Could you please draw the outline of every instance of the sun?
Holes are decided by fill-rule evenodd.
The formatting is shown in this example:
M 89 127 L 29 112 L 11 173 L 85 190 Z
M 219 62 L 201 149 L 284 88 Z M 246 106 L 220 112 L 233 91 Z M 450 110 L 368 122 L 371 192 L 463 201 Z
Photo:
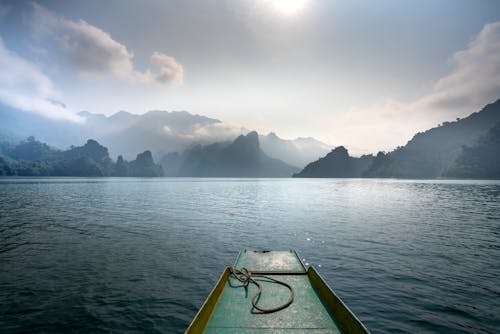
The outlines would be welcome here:
M 299 13 L 303 8 L 308 0 L 272 0 L 272 2 L 276 10 L 282 14 L 287 15 L 295 15 Z

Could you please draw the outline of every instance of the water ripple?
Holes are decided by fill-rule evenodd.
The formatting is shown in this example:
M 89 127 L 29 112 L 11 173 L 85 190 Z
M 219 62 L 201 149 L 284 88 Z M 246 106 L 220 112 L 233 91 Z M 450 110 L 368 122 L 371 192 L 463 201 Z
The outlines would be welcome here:
M 182 333 L 208 294 L 226 265 L 231 264 L 240 248 L 297 249 L 305 260 L 318 268 L 327 281 L 374 333 L 495 333 L 500 331 L 500 261 L 500 181 L 425 181 L 344 179 L 340 180 L 250 179 L 172 179 L 0 178 L 0 328 L 7 333 L 44 332 L 127 332 Z

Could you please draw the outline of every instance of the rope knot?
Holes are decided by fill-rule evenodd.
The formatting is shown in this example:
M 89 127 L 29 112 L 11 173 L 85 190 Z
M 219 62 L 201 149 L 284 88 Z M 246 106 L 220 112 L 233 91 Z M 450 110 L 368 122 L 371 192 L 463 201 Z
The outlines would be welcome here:
M 253 307 L 263 313 L 271 313 L 279 311 L 284 309 L 291 305 L 294 299 L 294 290 L 290 285 L 285 282 L 264 275 L 258 274 L 253 274 L 247 269 L 243 267 L 240 269 L 233 267 L 229 267 L 232 276 L 242 283 L 245 288 L 251 283 L 255 284 L 258 288 L 258 292 L 254 295 L 251 302 Z M 262 293 L 262 287 L 260 283 L 255 280 L 254 277 L 264 278 L 273 282 L 284 286 L 288 288 L 290 292 L 290 298 L 284 304 L 274 308 L 263 308 L 257 305 L 258 302 Z

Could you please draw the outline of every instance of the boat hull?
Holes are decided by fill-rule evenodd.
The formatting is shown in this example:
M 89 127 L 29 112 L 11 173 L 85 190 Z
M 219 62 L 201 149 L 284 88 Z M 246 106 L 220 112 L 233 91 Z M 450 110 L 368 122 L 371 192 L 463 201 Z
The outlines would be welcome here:
M 261 313 L 251 305 L 251 299 L 257 291 L 257 286 L 250 284 L 245 288 L 231 273 L 229 267 L 224 270 L 218 282 L 185 333 L 297 333 L 369 333 L 365 326 L 361 323 L 326 283 L 316 270 L 312 266 L 306 270 L 295 252 L 277 252 L 260 256 L 258 252 L 250 251 L 245 251 L 240 253 L 234 265 L 243 264 L 257 269 L 251 273 L 264 273 L 270 277 L 287 283 L 293 288 L 295 296 L 293 303 L 281 311 L 270 313 Z M 263 278 L 256 277 L 262 287 L 262 294 L 258 301 L 260 307 L 272 308 L 284 303 L 290 296 L 290 291 L 286 288 Z M 287 264 L 273 272 L 273 265 L 284 259 Z

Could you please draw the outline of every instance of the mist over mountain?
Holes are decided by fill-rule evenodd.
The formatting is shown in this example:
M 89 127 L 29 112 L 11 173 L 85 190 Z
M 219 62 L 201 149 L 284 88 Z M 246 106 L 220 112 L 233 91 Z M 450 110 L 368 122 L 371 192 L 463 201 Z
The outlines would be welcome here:
M 500 130 L 500 100 L 497 101 L 484 107 L 481 111 L 472 114 L 466 118 L 444 123 L 436 127 L 421 133 L 417 133 L 406 145 L 388 153 L 379 152 L 376 157 L 366 156 L 359 158 L 350 157 L 347 151 L 342 147 L 337 148 L 324 157 L 310 164 L 294 177 L 370 177 L 421 178 L 453 177 L 462 178 L 500 178 L 500 161 L 497 157 L 500 150 L 499 134 Z
M 323 156 L 331 150 L 331 147 L 311 137 L 303 138 L 298 138 L 291 140 L 282 139 L 272 132 L 267 135 L 259 135 L 260 144 L 263 151 L 270 156 L 281 160 L 293 166 L 296 166 L 302 168 L 310 162 Z
M 182 112 L 150 111 L 142 115 L 127 115 L 123 112 L 119 115 L 116 114 L 106 119 L 107 126 L 114 127 L 112 131 L 102 135 L 103 142 L 117 152 L 122 152 L 126 158 L 133 152 L 148 150 L 153 151 L 157 156 L 167 152 L 184 149 L 194 142 L 207 143 L 215 141 L 231 139 L 235 136 L 243 131 L 242 129 L 230 129 L 237 133 L 226 133 L 221 121 L 203 116 Z M 101 130 L 105 130 L 107 128 L 95 127 Z
M 227 124 L 215 119 L 199 115 L 194 115 L 184 111 L 149 111 L 142 115 L 137 115 L 124 111 L 120 111 L 110 116 L 83 111 L 78 114 L 86 121 L 80 123 L 52 120 L 35 114 L 20 111 L 3 106 L 0 110 L 0 140 L 18 142 L 30 136 L 34 136 L 40 140 L 60 149 L 68 148 L 72 144 L 84 141 L 88 138 L 93 138 L 109 148 L 111 158 L 120 154 L 127 159 L 132 159 L 137 152 L 150 150 L 156 158 L 170 152 L 180 152 L 196 144 L 206 145 L 218 142 L 231 141 L 241 135 L 250 132 L 245 128 Z M 261 146 L 266 154 L 284 161 L 291 165 L 302 167 L 309 161 L 327 153 L 331 147 L 312 138 L 298 138 L 294 140 L 285 140 L 272 133 L 266 136 L 260 136 Z
M 26 112 L 11 108 L 0 104 L 0 139 L 4 141 L 19 142 L 31 136 L 34 136 L 43 142 L 47 143 L 52 146 L 60 148 L 66 148 L 75 143 L 84 142 L 86 138 L 84 135 L 84 129 L 82 125 L 67 121 L 57 121 L 34 113 Z
M 32 135 L 40 140 L 58 148 L 66 148 L 75 143 L 85 141 L 86 138 L 94 138 L 109 148 L 111 157 L 121 154 L 128 159 L 133 158 L 137 152 L 151 150 L 156 156 L 167 152 L 183 150 L 194 142 L 201 143 L 210 143 L 223 140 L 232 140 L 240 134 L 246 132 L 245 129 L 227 125 L 218 120 L 198 115 L 194 115 L 184 111 L 149 111 L 142 115 L 136 115 L 123 111 L 107 116 L 84 111 L 78 114 L 86 121 L 78 123 L 48 119 L 33 113 L 24 112 L 5 107 L 1 107 L 0 112 L 0 118 L 3 122 L 0 126 L 0 133 L 4 139 L 11 139 L 20 140 Z
M 182 153 L 172 153 L 165 155 L 161 161 L 166 176 L 214 177 L 289 177 L 299 169 L 280 160 L 272 158 L 265 154 L 260 146 L 258 132 L 251 132 L 246 135 L 241 135 L 232 142 L 220 142 L 204 146 L 197 145 L 186 150 Z
M 228 125 L 218 120 L 185 112 L 150 111 L 140 116 L 121 111 L 111 116 L 81 112 L 80 116 L 86 120 L 82 123 L 73 123 L 65 121 L 56 121 L 5 107 L 0 109 L 0 141 L 15 142 L 27 145 L 20 140 L 33 135 L 50 145 L 37 147 L 38 151 L 29 152 L 32 158 L 38 156 L 46 157 L 54 153 L 53 148 L 67 148 L 76 142 L 81 142 L 88 138 L 95 138 L 110 150 L 104 154 L 112 158 L 122 155 L 117 163 L 121 174 L 133 173 L 134 166 L 124 162 L 136 158 L 136 153 L 150 151 L 151 158 L 143 157 L 145 162 L 159 156 L 167 176 L 213 176 L 254 177 L 263 176 L 276 177 L 289 176 L 306 165 L 295 177 L 385 177 L 408 178 L 465 177 L 479 177 L 490 178 L 496 175 L 497 161 L 487 156 L 486 152 L 493 152 L 498 149 L 495 134 L 496 125 L 500 123 L 500 99 L 466 118 L 444 123 L 436 127 L 417 134 L 404 146 L 388 153 L 380 152 L 375 156 L 368 155 L 357 158 L 351 157 L 343 146 L 330 152 L 328 146 L 312 138 L 282 139 L 274 133 L 259 136 L 256 132 L 247 133 L 247 129 Z M 29 160 L 12 151 L 6 158 L 18 161 Z
M 385 155 L 379 154 L 370 169 L 366 172 L 366 176 L 371 177 L 423 178 L 432 178 L 445 176 L 447 171 L 454 162 L 463 152 L 464 146 L 475 146 L 483 135 L 500 122 L 500 99 L 495 102 L 487 105 L 480 111 L 474 113 L 463 119 L 458 119 L 452 122 L 445 122 L 439 126 L 417 134 L 405 145 Z

